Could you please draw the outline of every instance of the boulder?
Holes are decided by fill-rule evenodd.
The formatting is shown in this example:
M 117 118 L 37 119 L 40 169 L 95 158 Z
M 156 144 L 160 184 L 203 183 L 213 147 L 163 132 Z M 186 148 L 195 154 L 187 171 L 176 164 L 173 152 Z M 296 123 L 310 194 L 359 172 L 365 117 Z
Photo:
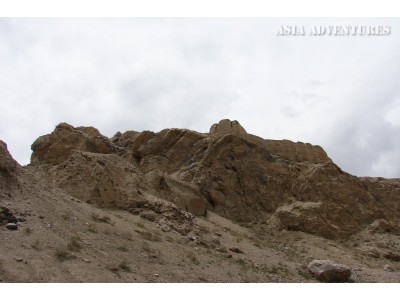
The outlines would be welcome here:
M 384 270 L 388 272 L 394 272 L 394 271 L 393 267 L 388 264 L 387 263 L 384 267 Z
M 351 274 L 351 269 L 347 266 L 342 264 L 338 264 L 333 262 L 329 260 L 314 260 L 308 265 L 308 269 L 311 274 L 319 281 L 329 283 L 337 283 L 348 282 L 350 278 Z
M 17 217 L 13 211 L 6 207 L 0 207 L 0 225 L 8 223 L 16 223 L 20 221 Z
M 400 262 L 400 253 L 399 253 L 392 251 L 391 252 L 390 250 L 383 254 L 383 255 L 386 259 L 398 262 L 399 260 Z
M 229 251 L 236 253 L 245 253 L 243 251 L 236 247 L 232 247 L 228 249 L 230 250 Z
M 9 230 L 18 230 L 18 224 L 14 223 L 7 223 L 5 227 Z

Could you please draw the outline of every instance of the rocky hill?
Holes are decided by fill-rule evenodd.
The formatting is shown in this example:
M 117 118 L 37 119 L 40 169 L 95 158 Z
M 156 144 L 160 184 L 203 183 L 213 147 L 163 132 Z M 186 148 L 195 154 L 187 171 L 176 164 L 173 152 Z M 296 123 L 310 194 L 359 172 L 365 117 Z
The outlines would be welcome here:
M 230 282 L 245 281 L 278 282 L 329 281 L 328 277 L 317 277 L 315 270 L 316 263 L 307 267 L 314 259 L 328 259 L 349 265 L 348 277 L 332 281 L 383 282 L 398 282 L 400 262 L 400 179 L 359 178 L 343 172 L 319 146 L 285 140 L 267 140 L 248 133 L 237 121 L 222 120 L 210 128 L 209 134 L 183 129 L 166 129 L 157 133 L 129 131 L 108 138 L 92 127 L 74 127 L 65 123 L 59 124 L 52 133 L 39 137 L 32 145 L 31 164 L 22 168 L 13 160 L 4 142 L 0 143 L 0 222 L 0 238 L 8 242 L 1 244 L 0 281 L 139 281 L 186 282 L 193 281 Z

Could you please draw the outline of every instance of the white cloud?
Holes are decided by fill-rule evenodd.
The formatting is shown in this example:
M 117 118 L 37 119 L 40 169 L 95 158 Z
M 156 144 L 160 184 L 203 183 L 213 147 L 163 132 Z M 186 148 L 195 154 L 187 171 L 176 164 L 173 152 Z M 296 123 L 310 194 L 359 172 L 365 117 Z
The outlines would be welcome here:
M 30 146 L 36 137 L 52 131 L 55 125 L 63 121 L 77 125 L 93 125 L 109 137 L 119 130 L 158 130 L 168 127 L 184 127 L 206 132 L 211 124 L 223 118 L 237 119 L 250 132 L 266 138 L 299 140 L 321 145 L 342 169 L 356 175 L 400 176 L 400 169 L 392 163 L 398 161 L 400 156 L 398 138 L 400 113 L 398 80 L 399 76 L 400 22 L 396 19 L 243 19 L 0 19 L 0 123 L 0 136 L 8 145 L 15 158 L 24 165 L 29 162 Z M 392 35 L 382 37 L 280 37 L 275 34 L 281 24 L 327 25 L 368 24 L 392 25 Z

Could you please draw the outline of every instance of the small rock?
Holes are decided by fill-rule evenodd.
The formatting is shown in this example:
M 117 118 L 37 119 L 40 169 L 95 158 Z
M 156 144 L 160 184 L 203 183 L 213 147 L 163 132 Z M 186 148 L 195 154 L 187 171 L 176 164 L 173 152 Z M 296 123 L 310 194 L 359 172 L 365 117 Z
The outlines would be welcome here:
M 16 262 L 22 262 L 23 260 L 23 258 L 17 257 L 18 258 L 14 258 Z
M 133 208 L 129 210 L 131 214 L 135 215 L 139 215 L 142 210 L 140 209 L 135 209 Z
M 39 217 L 40 219 L 44 219 L 44 216 L 40 215 Z
M 217 239 L 213 239 L 212 241 L 211 239 L 211 244 L 212 244 L 217 247 L 221 246 L 221 242 Z
M 87 263 L 91 263 L 92 262 L 88 259 L 83 258 L 82 260 Z
M 245 253 L 243 251 L 238 248 L 234 247 L 228 249 L 231 250 L 229 251 L 236 253 Z
M 153 275 L 153 276 L 158 277 L 161 275 L 157 273 L 156 273 L 154 274 Z
M 210 244 L 206 241 L 202 240 L 200 240 L 196 242 L 197 245 L 202 246 L 206 248 L 212 248 Z M 216 250 L 218 251 L 218 247 Z
M 25 218 L 21 216 L 17 216 L 18 221 L 21 222 L 26 222 L 26 218 Z
M 367 256 L 374 258 L 379 258 L 380 256 L 380 254 L 378 250 L 373 248 L 369 248 L 371 249 L 367 249 L 363 251 L 363 255 L 364 254 Z
M 140 214 L 140 216 L 141 218 L 146 219 L 152 222 L 156 221 L 157 217 L 157 214 L 152 211 L 145 211 Z
M 224 257 L 227 258 L 232 258 L 232 254 L 225 254 Z
M 222 234 L 218 232 L 215 232 L 214 234 L 220 237 L 222 236 Z
M 394 269 L 388 264 L 387 263 L 384 267 L 384 270 L 388 272 L 394 272 Z
M 68 259 L 76 259 L 77 257 L 75 253 L 73 252 L 69 252 L 71 251 L 67 252 L 66 257 Z
M 171 227 L 170 226 L 166 224 L 162 224 L 160 227 L 160 228 L 163 232 L 167 232 L 171 231 Z
M 311 274 L 318 280 L 322 282 L 348 282 L 350 278 L 351 274 L 350 268 L 346 266 L 341 264 L 337 264 L 331 261 L 327 260 L 314 260 L 308 265 L 308 269 Z
M 215 250 L 221 253 L 226 253 L 229 252 L 225 249 L 227 248 L 222 247 L 218 247 L 216 248 L 215 249 Z
M 391 251 L 389 251 L 383 255 L 385 258 L 393 261 L 400 261 L 400 255 L 399 253 L 395 253 Z
M 189 240 L 192 241 L 196 241 L 197 239 L 198 238 L 194 235 L 193 235 L 189 237 Z
M 18 225 L 15 223 L 7 223 L 6 226 L 7 229 L 10 230 L 18 230 Z

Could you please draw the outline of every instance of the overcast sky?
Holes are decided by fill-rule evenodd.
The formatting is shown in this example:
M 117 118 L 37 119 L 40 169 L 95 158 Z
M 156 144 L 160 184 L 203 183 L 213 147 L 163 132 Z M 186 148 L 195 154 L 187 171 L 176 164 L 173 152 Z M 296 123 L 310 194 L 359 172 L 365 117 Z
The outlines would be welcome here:
M 365 176 L 400 177 L 400 19 L 204 19 L 200 18 L 170 19 L 3 19 L 0 24 L 0 139 L 6 142 L 11 153 L 20 164 L 30 163 L 30 146 L 38 136 L 52 132 L 57 123 L 66 122 L 75 126 L 92 125 L 110 138 L 116 131 L 135 130 L 147 130 L 158 131 L 165 128 L 187 128 L 206 133 L 212 124 L 224 118 L 237 119 L 248 132 L 269 139 L 287 139 L 321 145 L 338 166 L 351 174 Z M 306 32 L 315 25 L 369 25 L 391 26 L 391 35 L 379 36 L 278 36 L 279 27 L 287 25 L 304 26 Z

